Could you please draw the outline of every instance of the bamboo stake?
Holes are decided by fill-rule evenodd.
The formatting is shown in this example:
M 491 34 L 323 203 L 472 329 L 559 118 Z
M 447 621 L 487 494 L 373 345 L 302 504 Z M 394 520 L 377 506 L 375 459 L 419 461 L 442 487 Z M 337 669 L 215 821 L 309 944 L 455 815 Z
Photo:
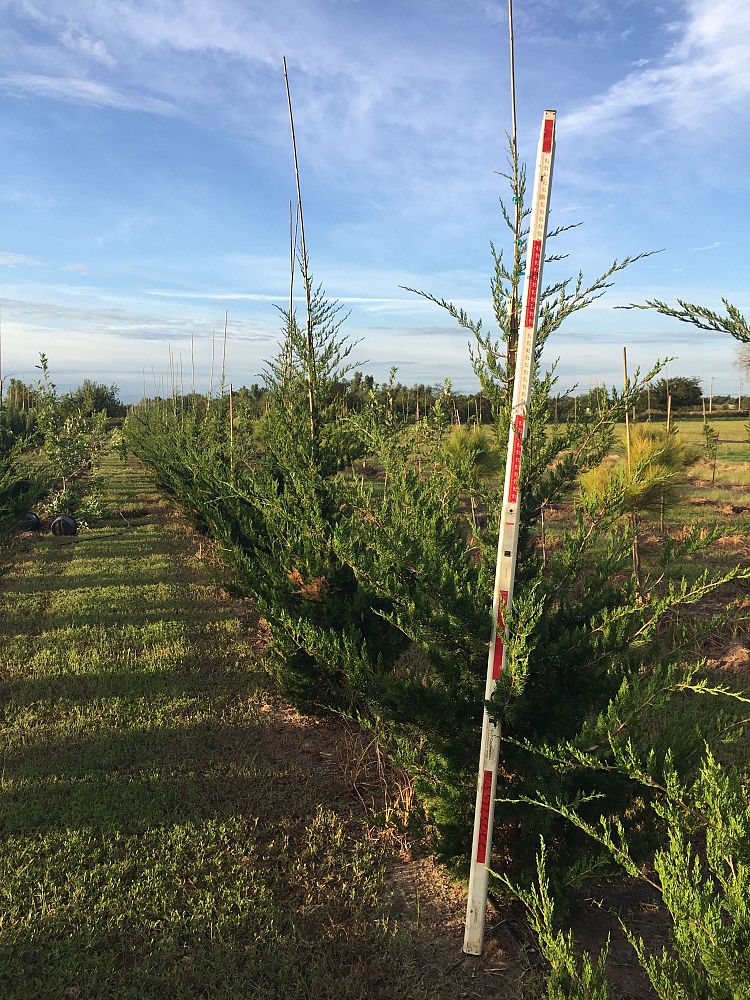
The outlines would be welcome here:
M 508 393 L 512 395 L 512 381 L 514 376 L 518 336 L 518 316 L 517 289 L 521 264 L 521 211 L 519 191 L 516 102 L 515 73 L 515 55 L 513 21 L 513 0 L 508 0 L 509 47 L 512 126 L 511 134 L 514 206 L 514 250 L 513 279 L 511 289 L 507 362 Z
M 668 393 L 667 400 L 667 408 L 666 427 L 667 435 L 669 435 L 671 431 L 671 419 L 672 399 L 672 395 Z M 663 536 L 665 532 L 665 501 L 663 495 L 662 497 L 660 511 L 660 530 Z
M 173 411 L 176 422 L 177 416 L 177 402 L 176 379 L 176 372 L 171 347 L 171 342 L 168 342 L 169 356 L 169 369 L 171 389 L 172 395 Z
M 225 317 L 223 339 L 222 367 L 221 380 L 221 397 L 224 398 L 225 388 L 226 358 L 227 346 L 228 313 L 228 308 L 225 312 Z
M 624 391 L 626 396 L 625 417 L 626 447 L 628 477 L 632 484 L 633 473 L 632 468 L 630 422 L 629 414 L 630 406 L 626 347 L 623 348 Z M 636 511 L 632 511 L 630 516 L 633 533 L 632 552 L 633 571 L 639 596 L 642 591 L 641 568 L 640 560 L 638 515 Z
M 296 234 L 293 224 L 293 208 L 291 198 L 289 204 L 289 232 L 290 254 L 290 280 L 288 313 L 289 317 L 289 324 L 291 328 L 293 310 L 294 277 L 296 268 L 296 247 L 297 243 Z M 299 217 L 297 212 L 297 218 Z
M 230 469 L 233 477 L 234 473 L 234 445 L 233 422 L 233 388 L 230 382 L 229 389 L 229 428 L 230 450 Z
M 315 376 L 315 363 L 312 306 L 312 292 L 305 232 L 294 121 L 291 96 L 285 56 L 282 63 L 287 96 L 297 197 L 297 204 L 302 254 L 302 276 L 305 287 L 306 307 L 307 357 L 308 379 L 308 397 L 311 439 L 314 445 L 317 437 L 316 403 L 314 390 Z

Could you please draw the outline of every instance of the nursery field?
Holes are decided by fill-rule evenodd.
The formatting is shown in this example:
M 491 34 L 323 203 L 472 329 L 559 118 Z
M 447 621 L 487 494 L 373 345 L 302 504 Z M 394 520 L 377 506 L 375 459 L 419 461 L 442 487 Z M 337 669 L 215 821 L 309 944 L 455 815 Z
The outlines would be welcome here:
M 483 960 L 459 955 L 466 889 L 431 853 L 435 846 L 410 774 L 394 761 L 386 761 L 369 733 L 340 715 L 306 715 L 279 697 L 266 669 L 267 625 L 237 588 L 212 539 L 196 533 L 136 459 L 105 452 L 99 463 L 101 513 L 75 538 L 23 533 L 14 562 L 0 582 L 0 718 L 3 774 L 0 824 L 0 992 L 10 1000 L 44 998 L 252 997 L 410 998 L 480 996 L 535 1000 L 543 989 L 549 955 L 541 955 L 517 902 L 494 900 Z M 670 509 L 665 531 L 678 540 L 695 526 L 720 527 L 723 533 L 701 557 L 719 573 L 750 559 L 750 461 L 742 421 L 722 421 L 714 481 L 708 463 L 696 462 L 679 502 Z M 596 952 L 613 935 L 607 973 L 619 996 L 654 996 L 618 924 L 621 917 L 654 949 L 667 942 L 664 913 L 649 893 L 617 880 L 591 883 L 568 897 L 565 916 L 581 946 Z M 706 676 L 737 690 L 746 688 L 750 665 L 746 583 L 738 582 L 685 612 L 704 619 L 735 599 L 741 611 L 694 652 L 707 657 Z M 641 523 L 644 564 L 657 559 L 664 538 L 656 514 Z M 664 730 L 701 724 L 701 712 L 678 702 L 663 721 Z M 569 501 L 547 512 L 549 550 L 573 517 Z M 746 743 L 734 743 L 723 761 L 747 773 Z M 684 420 L 677 434 L 700 449 L 702 424 Z M 622 452 L 622 427 L 616 430 L 614 452 Z M 505 826 L 504 851 L 514 843 Z M 380 471 L 372 484 L 382 495 Z

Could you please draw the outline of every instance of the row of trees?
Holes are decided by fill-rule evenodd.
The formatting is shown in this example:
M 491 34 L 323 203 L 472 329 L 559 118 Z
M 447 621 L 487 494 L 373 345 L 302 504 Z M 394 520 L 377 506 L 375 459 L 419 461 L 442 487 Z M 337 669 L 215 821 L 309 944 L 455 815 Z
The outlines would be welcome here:
M 108 417 L 125 416 L 126 409 L 119 397 L 119 389 L 115 384 L 109 385 L 86 379 L 80 386 L 58 397 L 57 404 L 61 412 L 66 416 L 79 413 L 89 414 L 96 413 L 103 413 Z M 34 413 L 44 392 L 44 387 L 41 381 L 27 384 L 16 378 L 10 378 L 4 386 L 0 406 L 5 414 Z
M 418 384 L 407 386 L 397 381 L 384 384 L 377 384 L 372 376 L 355 369 L 351 378 L 339 379 L 331 391 L 342 414 L 365 410 L 373 393 L 383 405 L 388 399 L 400 420 L 415 423 L 428 417 L 438 403 L 454 425 L 493 425 L 494 419 L 491 402 L 482 392 L 462 393 L 442 385 Z M 703 399 L 701 380 L 696 377 L 662 377 L 653 381 L 633 404 L 639 418 L 644 419 L 665 413 L 670 397 L 672 412 L 687 411 L 700 412 Z M 612 390 L 605 385 L 597 385 L 584 392 L 555 393 L 551 400 L 549 422 L 560 423 L 576 417 L 579 412 L 597 413 L 612 400 Z M 239 409 L 257 419 L 265 413 L 269 404 L 269 392 L 267 386 L 255 383 L 232 390 Z M 189 394 L 177 397 L 177 405 L 188 409 L 199 404 L 202 396 Z M 717 395 L 712 397 L 713 407 L 737 406 L 737 397 Z
M 33 386 L 26 386 L 16 380 L 9 381 L 0 409 L 0 541 L 6 549 L 12 533 L 26 513 L 36 506 L 43 515 L 70 514 L 80 518 L 98 513 L 99 503 L 96 487 L 91 477 L 96 457 L 105 443 L 107 417 L 122 409 L 115 386 L 105 386 L 89 381 L 70 393 L 59 395 L 50 375 L 46 356 L 40 355 L 41 377 Z
M 671 942 L 665 954 L 653 953 L 633 934 L 630 941 L 660 997 L 748 996 L 750 980 L 746 946 L 750 818 L 727 736 L 741 733 L 746 695 L 711 684 L 702 672 L 701 647 L 741 614 L 731 586 L 750 578 L 747 566 L 718 572 L 703 566 L 702 555 L 718 533 L 695 528 L 672 539 L 667 533 L 647 560 L 634 561 L 639 529 L 675 481 L 674 441 L 665 431 L 647 434 L 627 465 L 607 466 L 616 426 L 660 373 L 659 365 L 550 428 L 556 396 L 556 374 L 540 368 L 541 351 L 565 319 L 603 293 L 616 273 L 638 258 L 625 258 L 587 286 L 582 279 L 557 282 L 543 294 L 533 390 L 521 476 L 523 501 L 517 591 L 509 618 L 508 663 L 491 706 L 505 731 L 496 814 L 498 855 L 513 858 L 504 886 L 523 902 L 550 966 L 549 997 L 607 997 L 604 957 L 581 959 L 570 937 L 553 925 L 552 881 L 557 891 L 621 873 L 647 884 L 671 919 Z M 341 386 L 354 384 L 351 350 L 335 306 L 313 282 L 305 248 L 297 255 L 308 306 L 301 317 L 287 310 L 278 354 L 267 362 L 263 386 L 241 406 L 227 396 L 178 407 L 176 398 L 141 406 L 125 423 L 129 445 L 200 528 L 212 535 L 266 625 L 270 666 L 283 689 L 305 706 L 347 713 L 374 732 L 412 773 L 445 855 L 464 865 L 470 838 L 504 459 L 477 431 L 451 428 L 455 399 L 447 384 L 418 415 L 398 390 L 394 375 L 384 388 L 358 379 L 357 406 L 342 405 Z M 509 317 L 518 314 L 524 232 L 509 262 L 493 249 L 494 335 L 451 303 L 434 298 L 470 334 L 472 363 L 495 440 L 508 440 L 513 372 L 506 362 L 515 335 Z M 552 536 L 543 534 L 543 517 L 564 504 L 573 514 Z M 513 193 L 522 220 L 525 174 L 518 169 Z M 692 616 L 685 611 L 714 595 L 725 595 Z

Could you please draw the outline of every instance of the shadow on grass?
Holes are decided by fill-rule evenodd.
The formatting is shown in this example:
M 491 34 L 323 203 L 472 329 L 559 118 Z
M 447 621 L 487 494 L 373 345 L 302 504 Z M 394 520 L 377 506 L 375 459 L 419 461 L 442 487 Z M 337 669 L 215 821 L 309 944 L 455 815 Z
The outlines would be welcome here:
M 27 733 L 5 751 L 0 833 L 16 852 L 7 872 L 0 851 L 0 910 L 11 918 L 0 933 L 0 994 L 8 1000 L 75 996 L 78 1000 L 164 998 L 327 997 L 346 1000 L 397 996 L 423 998 L 422 974 L 395 946 L 386 903 L 379 898 L 381 862 L 378 850 L 368 843 L 362 810 L 330 762 L 337 736 L 333 730 L 312 741 L 303 726 L 262 712 L 261 705 L 243 705 L 237 696 L 238 676 L 232 675 L 210 691 L 213 719 L 157 728 L 106 729 L 90 736 L 86 727 L 63 734 Z M 184 698 L 163 704 L 167 716 L 186 709 Z M 401 982 L 395 994 L 390 972 L 399 961 Z M 162 677 L 164 690 L 183 687 Z
M 4 715 L 0 789 L 0 996 L 5 1000 L 226 1000 L 426 998 L 442 994 L 406 950 L 397 947 L 381 892 L 383 863 L 379 848 L 370 842 L 362 806 L 337 769 L 336 730 L 274 712 L 259 697 L 256 665 L 245 672 L 231 636 L 211 629 L 233 611 L 228 606 L 199 603 L 192 588 L 212 585 L 198 565 L 164 565 L 164 580 L 152 584 L 153 560 L 185 555 L 173 526 L 160 530 L 156 511 L 155 528 L 102 530 L 70 539 L 37 539 L 29 549 L 37 573 L 12 583 L 8 610 L 0 612 L 0 647 L 16 675 L 0 683 L 0 716 Z M 119 493 L 123 506 L 150 505 L 141 482 L 131 482 Z M 126 475 L 116 466 L 112 480 Z M 113 670 L 103 669 L 110 654 Z

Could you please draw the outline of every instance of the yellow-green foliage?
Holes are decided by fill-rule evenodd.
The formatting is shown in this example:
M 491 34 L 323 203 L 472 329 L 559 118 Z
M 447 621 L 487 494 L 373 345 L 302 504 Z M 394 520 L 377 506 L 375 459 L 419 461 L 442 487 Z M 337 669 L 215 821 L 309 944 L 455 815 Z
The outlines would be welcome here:
M 490 476 L 500 469 L 502 462 L 501 454 L 490 433 L 478 426 L 460 426 L 453 426 L 443 442 L 442 451 L 446 462 L 451 465 L 468 465 L 472 471 L 481 476 Z
M 620 497 L 625 513 L 646 512 L 672 507 L 682 498 L 687 482 L 687 473 L 698 457 L 697 451 L 681 441 L 677 431 L 641 424 L 630 429 L 630 464 L 626 455 L 621 457 L 609 456 L 597 467 L 581 476 L 581 489 L 585 502 L 595 507 L 604 502 L 605 498 Z

